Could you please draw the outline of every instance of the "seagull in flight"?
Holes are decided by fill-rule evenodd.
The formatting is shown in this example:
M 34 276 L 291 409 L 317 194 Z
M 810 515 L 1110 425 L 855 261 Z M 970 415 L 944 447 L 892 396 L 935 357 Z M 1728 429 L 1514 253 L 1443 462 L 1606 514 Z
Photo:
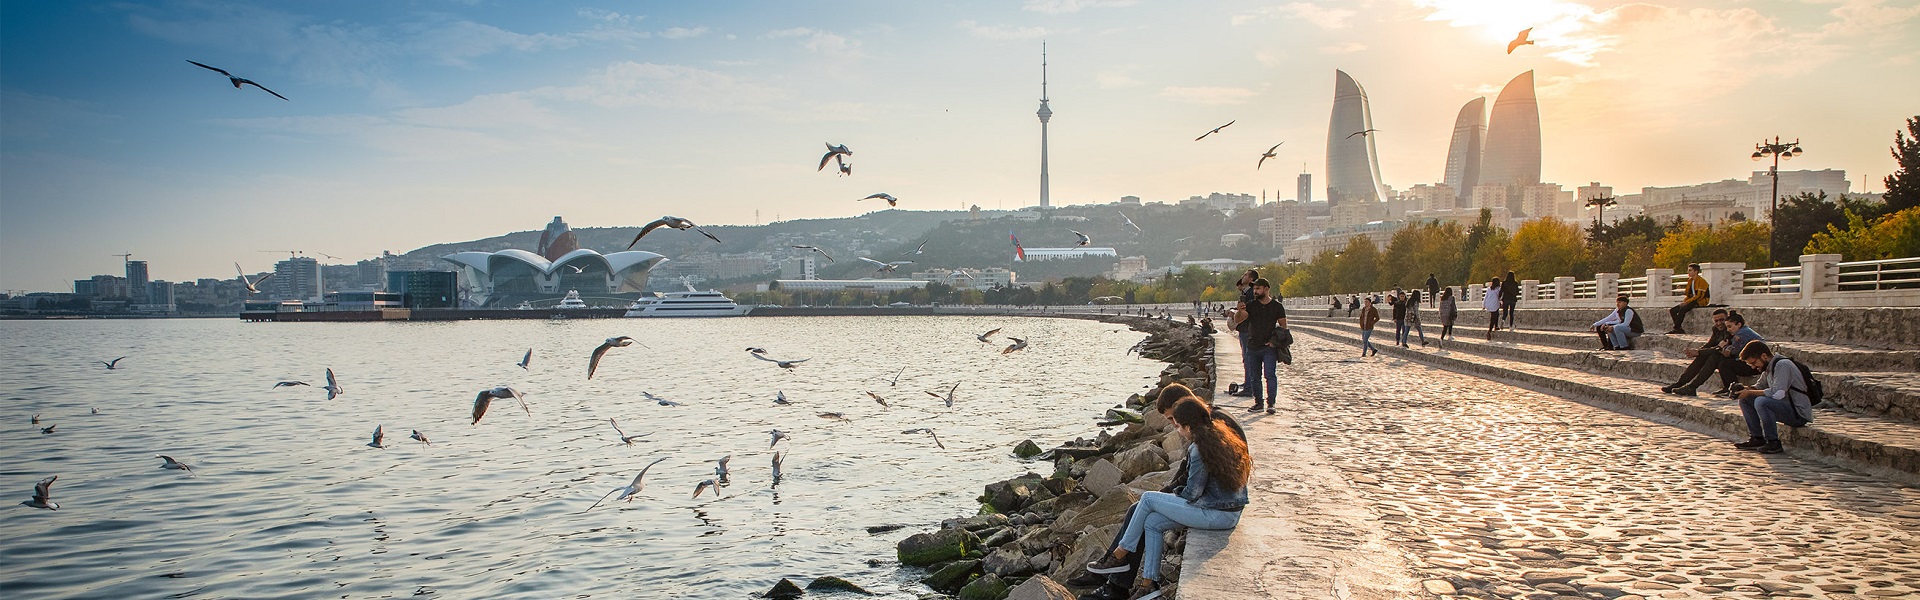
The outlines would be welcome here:
M 822 249 L 818 247 L 810 245 L 792 245 L 792 249 L 806 250 L 817 253 L 827 260 L 828 260 L 831 265 L 835 263 L 834 259 Z
M 877 193 L 861 199 L 861 200 L 870 199 L 885 199 L 891 208 L 897 206 L 898 199 L 890 194 L 886 193 Z
M 646 433 L 630 436 L 626 435 L 619 427 L 613 418 L 609 418 L 610 423 L 616 431 L 622 443 L 629 445 L 633 444 L 634 440 L 652 434 Z
M 1370 128 L 1362 131 L 1354 132 L 1342 139 L 1347 139 L 1356 136 L 1366 136 L 1373 132 L 1377 132 L 1377 129 Z
M 771 441 L 769 447 L 770 450 L 780 441 L 791 437 L 790 435 L 777 429 L 774 429 L 769 432 L 771 436 Z
M 875 401 L 885 408 L 890 408 L 890 404 L 881 396 L 871 391 L 865 392 Z
M 127 357 L 123 356 L 112 360 L 113 361 L 97 361 L 108 369 L 112 370 L 117 368 L 117 363 Z
M 761 354 L 755 353 L 754 357 L 761 360 L 775 363 L 779 368 L 786 369 L 793 369 L 799 364 L 811 360 L 809 358 L 794 360 L 780 360 L 767 357 Z
M 728 464 L 732 457 L 731 453 L 721 459 L 704 461 L 717 463 L 714 471 L 719 483 L 723 485 L 729 482 L 729 478 L 730 472 L 728 468 Z
M 1215 133 L 1219 132 L 1225 128 L 1237 122 L 1237 118 L 1226 124 L 1216 127 L 1196 138 L 1195 141 L 1199 141 Z
M 928 241 L 929 240 L 924 240 L 920 242 L 914 250 L 907 254 L 918 255 L 923 254 L 924 248 Z
M 903 366 L 896 374 L 890 383 L 890 387 L 897 386 L 898 379 L 902 376 L 906 367 Z
M 378 448 L 384 448 L 383 442 L 384 438 L 383 429 L 383 425 L 377 425 L 371 441 L 367 446 Z
M 746 350 L 751 353 L 761 355 L 767 354 L 768 351 L 766 349 L 759 347 L 747 347 Z
M 1084 233 L 1073 230 L 1068 230 L 1076 236 L 1077 236 L 1078 240 L 1075 245 L 1078 246 L 1087 246 L 1090 242 L 1090 237 Z
M 871 264 L 876 267 L 876 273 L 884 273 L 889 274 L 894 273 L 898 266 L 914 264 L 914 261 L 898 261 L 884 262 L 865 257 L 856 257 L 857 259 Z
M 240 280 L 247 290 L 249 294 L 256 294 L 260 293 L 259 285 L 273 276 L 273 273 L 269 273 L 260 277 L 258 280 L 250 280 L 237 262 L 234 265 Z
M 1532 45 L 1536 43 L 1529 38 L 1532 28 L 1528 28 L 1519 32 L 1515 39 L 1509 42 L 1507 49 L 1507 54 L 1512 54 L 1519 46 L 1526 45 Z
M 493 399 L 501 399 L 512 398 L 520 402 L 530 417 L 530 409 L 524 401 L 524 395 L 513 388 L 504 386 L 490 389 L 479 392 L 474 402 L 472 413 L 472 425 L 477 425 L 488 409 Z
M 652 462 L 642 469 L 629 485 L 611 491 L 582 513 L 589 511 L 616 493 L 622 494 L 616 500 L 625 500 L 630 503 L 633 496 L 644 489 L 643 478 L 650 468 L 666 459 L 663 457 Z
M 187 471 L 191 477 L 192 471 L 190 466 L 184 463 L 179 462 L 169 456 L 163 455 L 154 455 L 155 458 L 163 459 L 164 463 L 161 468 Z
M 530 347 L 526 352 L 521 361 L 515 364 L 524 370 L 528 370 L 530 365 L 533 351 Z
M 46 477 L 35 485 L 32 499 L 20 503 L 26 506 L 51 510 L 58 510 L 58 504 L 51 501 L 51 495 L 50 488 L 58 476 Z
M 417 430 L 413 430 L 410 436 L 410 438 L 421 442 L 428 445 L 432 445 L 426 436 Z
M 976 338 L 983 343 L 991 343 L 989 338 L 999 333 L 1004 328 L 996 328 L 985 333 L 976 335 Z
M 280 381 L 273 385 L 273 388 L 300 386 L 310 386 L 311 385 L 303 381 Z
M 1267 151 L 1262 154 L 1260 159 L 1255 168 L 1258 169 L 1263 165 L 1265 160 L 1276 157 L 1276 151 L 1279 146 L 1284 144 L 1284 141 L 1271 147 Z
M 1009 338 L 1015 342 L 1003 350 L 1003 355 L 1008 354 L 1025 349 L 1028 345 L 1025 339 L 1009 336 Z
M 635 340 L 629 336 L 617 336 L 619 337 L 609 338 L 592 352 L 589 365 L 588 379 L 591 380 L 603 356 L 611 349 L 617 347 L 625 347 L 634 344 Z
M 228 77 L 231 83 L 236 89 L 240 89 L 244 85 L 252 85 L 283 100 L 288 100 L 287 98 L 251 80 L 235 76 L 225 70 L 194 61 L 188 60 L 190 63 L 203 68 L 217 72 Z
M 777 405 L 790 405 L 791 403 L 784 394 L 784 391 L 776 391 L 776 397 L 773 402 Z
M 848 422 L 852 421 L 843 415 L 845 414 L 838 412 L 823 412 L 816 415 L 821 418 Z
M 956 270 L 948 275 L 949 279 L 954 279 L 965 278 L 971 281 L 978 279 L 973 275 L 963 270 Z
M 693 230 L 717 243 L 721 243 L 721 240 L 702 229 L 689 220 L 669 215 L 665 216 L 646 225 L 641 230 L 630 243 L 627 249 L 631 250 L 634 245 L 650 232 L 661 227 L 666 227 L 681 230 Z
M 326 377 L 327 385 L 321 389 L 327 391 L 328 395 L 327 400 L 333 400 L 338 396 L 344 394 L 344 388 L 338 385 L 334 373 L 329 367 L 326 371 Z
M 924 433 L 930 435 L 940 449 L 945 449 L 944 445 L 940 440 L 935 432 L 932 428 L 916 428 L 903 431 L 902 434 L 907 434 Z
M 829 161 L 838 160 L 842 157 L 850 156 L 853 153 L 844 145 L 837 145 L 826 143 L 827 151 L 821 160 L 817 171 L 823 170 L 826 165 Z M 839 164 L 843 175 L 849 173 L 850 169 L 842 159 Z
M 713 490 L 716 497 L 720 495 L 720 487 L 724 484 L 713 479 L 706 479 L 698 483 L 695 491 L 692 497 L 696 499 L 704 492 L 709 489 Z
M 1143 233 L 1140 227 L 1136 224 L 1122 212 L 1120 215 L 1123 219 L 1125 226 L 1137 233 Z
M 673 407 L 683 406 L 682 403 L 666 399 L 652 394 L 646 391 L 640 391 L 641 395 L 649 400 L 654 401 L 659 405 Z
M 851 163 L 836 159 L 839 176 L 850 176 L 852 173 L 852 167 Z
M 783 453 L 777 451 L 772 458 L 772 474 L 773 482 L 777 485 L 782 478 L 782 473 Z
M 56 424 L 51 424 L 47 427 L 41 428 L 42 434 L 52 434 L 57 426 L 57 422 Z
M 36 425 L 40 424 L 40 419 L 41 415 L 36 413 L 31 419 L 31 424 Z
M 925 393 L 938 399 L 944 399 L 946 406 L 950 408 L 954 405 L 954 395 L 960 385 L 957 381 L 944 396 L 936 392 L 930 391 L 925 391 Z

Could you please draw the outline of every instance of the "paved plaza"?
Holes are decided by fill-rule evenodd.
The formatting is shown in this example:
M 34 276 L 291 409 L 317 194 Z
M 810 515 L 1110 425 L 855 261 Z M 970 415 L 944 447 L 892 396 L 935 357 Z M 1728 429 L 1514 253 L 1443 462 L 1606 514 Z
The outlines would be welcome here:
M 1222 538 L 1191 537 L 1182 589 L 1189 598 L 1271 597 L 1392 598 L 1449 596 L 1500 598 L 1920 598 L 1920 490 L 1806 458 L 1735 451 L 1727 441 L 1529 390 L 1392 358 L 1359 358 L 1357 348 L 1306 335 L 1294 347 L 1295 366 L 1281 368 L 1280 415 L 1246 415 L 1247 399 L 1216 395 L 1221 405 L 1244 420 L 1257 464 L 1252 501 L 1240 530 Z M 1233 337 L 1221 335 L 1218 353 L 1221 388 L 1241 375 Z

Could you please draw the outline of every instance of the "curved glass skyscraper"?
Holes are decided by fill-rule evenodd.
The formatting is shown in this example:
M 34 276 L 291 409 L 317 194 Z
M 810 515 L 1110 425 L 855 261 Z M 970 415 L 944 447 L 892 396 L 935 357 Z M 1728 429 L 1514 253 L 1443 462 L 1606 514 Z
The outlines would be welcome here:
M 1541 183 L 1541 136 L 1539 110 L 1534 91 L 1533 71 L 1528 71 L 1512 79 L 1502 90 L 1492 109 L 1480 174 L 1480 184 L 1520 185 Z
M 1483 145 L 1487 131 L 1486 118 L 1486 101 L 1484 97 L 1478 97 L 1465 104 L 1457 115 L 1447 160 L 1444 181 L 1456 195 L 1456 207 L 1469 207 L 1473 188 L 1480 183 Z
M 1342 71 L 1336 70 L 1335 95 L 1330 122 L 1327 147 L 1327 197 L 1330 206 L 1353 202 L 1379 202 L 1382 197 L 1382 187 L 1373 133 L 1359 134 L 1373 128 L 1368 100 L 1363 88 L 1350 76 Z

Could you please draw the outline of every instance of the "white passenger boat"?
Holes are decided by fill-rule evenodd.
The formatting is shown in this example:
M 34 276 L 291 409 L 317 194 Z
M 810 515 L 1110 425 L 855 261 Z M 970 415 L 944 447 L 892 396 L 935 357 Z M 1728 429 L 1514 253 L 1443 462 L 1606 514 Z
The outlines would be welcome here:
M 590 307 L 579 297 L 577 290 L 569 290 L 563 299 L 557 304 L 556 308 L 563 309 L 585 309 Z
M 627 310 L 624 317 L 719 317 L 742 316 L 752 311 L 753 306 L 740 306 L 720 292 L 712 290 L 700 291 L 688 284 L 686 291 L 659 293 L 639 298 Z

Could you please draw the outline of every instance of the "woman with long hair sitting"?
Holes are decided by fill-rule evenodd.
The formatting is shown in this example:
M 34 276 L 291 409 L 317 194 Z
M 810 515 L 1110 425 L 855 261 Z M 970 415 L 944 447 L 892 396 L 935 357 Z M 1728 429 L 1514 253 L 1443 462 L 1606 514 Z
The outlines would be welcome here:
M 1087 567 L 1091 573 L 1112 573 L 1127 570 L 1129 553 L 1142 552 L 1139 576 L 1129 600 L 1148 600 L 1160 597 L 1159 566 L 1164 547 L 1163 532 L 1178 526 L 1210 530 L 1223 530 L 1235 527 L 1248 500 L 1247 486 L 1252 466 L 1246 443 L 1213 418 L 1208 407 L 1196 399 L 1183 399 L 1173 407 L 1172 420 L 1189 443 L 1187 459 L 1188 483 L 1176 494 L 1145 492 L 1132 509 L 1133 516 L 1112 553 Z

